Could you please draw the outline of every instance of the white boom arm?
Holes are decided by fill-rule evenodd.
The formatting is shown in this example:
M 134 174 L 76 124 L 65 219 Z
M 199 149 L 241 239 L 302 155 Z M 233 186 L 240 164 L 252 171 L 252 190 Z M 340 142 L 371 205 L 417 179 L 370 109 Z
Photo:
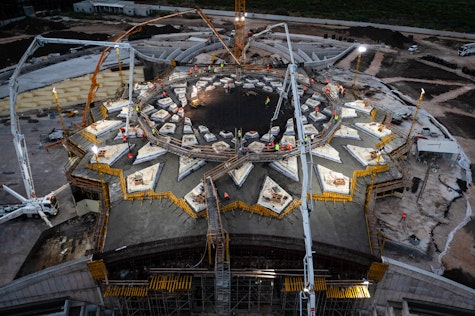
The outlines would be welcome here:
M 19 194 L 18 193 L 7 186 L 6 185 L 2 185 L 2 188 L 9 193 L 15 197 L 20 201 L 23 203 L 29 202 L 27 201 L 29 200 L 25 198 Z
M 129 43 L 119 42 L 110 42 L 83 40 L 48 38 L 40 36 L 36 36 L 18 63 L 16 68 L 11 77 L 9 83 L 10 109 L 11 131 L 15 148 L 26 193 L 26 198 L 4 185 L 3 188 L 22 202 L 14 211 L 3 214 L 0 220 L 1 223 L 25 214 L 28 215 L 38 214 L 50 227 L 52 226 L 47 217 L 46 213 L 56 215 L 57 211 L 57 206 L 56 202 L 51 204 L 49 200 L 50 195 L 43 198 L 38 198 L 34 186 L 31 169 L 28 157 L 28 152 L 24 136 L 21 132 L 18 115 L 16 113 L 16 103 L 19 90 L 19 85 L 18 80 L 24 65 L 28 58 L 40 47 L 47 43 L 68 44 L 74 44 L 109 47 L 116 47 L 131 50 L 130 63 L 134 63 L 134 54 L 133 49 Z M 129 90 L 133 91 L 133 66 L 131 66 L 131 74 L 129 80 Z M 132 104 L 132 94 L 130 91 L 129 96 L 129 113 L 130 111 L 130 104 Z
M 316 304 L 314 288 L 314 271 L 313 262 L 312 237 L 309 216 L 309 212 L 307 200 L 307 193 L 311 184 L 309 186 L 309 175 L 307 161 L 307 151 L 310 151 L 310 143 L 305 134 L 303 127 L 302 116 L 300 105 L 300 98 L 298 93 L 297 74 L 296 75 L 297 67 L 294 59 L 287 23 L 281 23 L 269 26 L 263 31 L 255 34 L 250 38 L 243 51 L 243 58 L 245 62 L 245 54 L 250 45 L 251 40 L 265 33 L 269 32 L 273 28 L 281 26 L 285 28 L 290 60 L 286 73 L 283 91 L 288 91 L 286 85 L 290 77 L 290 86 L 292 93 L 292 100 L 294 108 L 294 116 L 296 121 L 297 133 L 300 145 L 299 147 L 302 171 L 301 202 L 300 210 L 301 212 L 304 232 L 305 250 L 306 254 L 304 260 L 304 289 L 300 294 L 300 298 L 308 299 L 307 308 L 307 315 L 315 315 L 315 308 Z M 283 98 L 283 93 L 281 93 L 276 111 L 272 120 L 275 120 L 279 112 L 281 103 Z
M 11 77 L 9 83 L 10 109 L 11 131 L 14 138 L 13 141 L 20 167 L 20 169 L 26 192 L 27 198 L 34 198 L 36 195 L 29 161 L 27 152 L 27 148 L 24 135 L 21 133 L 19 119 L 16 113 L 16 104 L 19 87 L 18 80 L 22 69 L 27 59 L 40 47 L 47 43 L 68 44 L 76 44 L 98 46 L 105 46 L 116 47 L 127 49 L 132 49 L 129 43 L 115 42 L 110 42 L 83 40 L 48 38 L 40 36 L 36 36 L 18 63 L 16 68 Z M 130 82 L 130 89 L 133 89 L 133 82 Z M 128 103 L 133 103 L 130 99 Z
M 38 214 L 45 222 L 50 228 L 52 225 L 44 211 L 48 212 L 50 214 L 56 214 L 57 210 L 56 205 L 50 203 L 53 195 L 52 193 L 47 196 L 43 198 L 35 198 L 27 199 L 22 196 L 12 189 L 5 185 L 2 185 L 2 188 L 22 202 L 21 204 L 8 206 L 3 206 L 0 210 L 0 224 L 4 223 L 10 220 L 18 217 L 24 215 L 30 216 Z

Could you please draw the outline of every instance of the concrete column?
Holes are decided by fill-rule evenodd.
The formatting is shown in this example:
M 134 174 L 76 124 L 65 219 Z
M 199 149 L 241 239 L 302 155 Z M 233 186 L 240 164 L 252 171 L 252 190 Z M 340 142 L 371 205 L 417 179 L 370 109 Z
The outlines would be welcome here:
M 394 311 L 394 310 L 393 306 L 387 305 L 386 307 L 385 316 L 395 316 Z

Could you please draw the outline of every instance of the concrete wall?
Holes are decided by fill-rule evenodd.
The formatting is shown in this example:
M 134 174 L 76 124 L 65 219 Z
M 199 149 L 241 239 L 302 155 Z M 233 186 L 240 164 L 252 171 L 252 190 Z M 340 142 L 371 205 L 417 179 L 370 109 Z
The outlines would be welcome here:
M 430 302 L 437 304 L 456 307 L 471 310 L 475 310 L 475 290 L 435 274 L 383 256 L 383 262 L 388 263 L 389 267 L 382 281 L 377 284 L 377 289 L 373 298 L 373 306 L 378 307 L 379 310 L 385 309 L 388 301 L 401 302 L 406 299 L 410 299 Z
M 1 288 L 0 289 L 0 308 L 2 308 L 50 299 L 68 296 L 74 300 L 86 302 L 98 305 L 103 305 L 102 297 L 95 283 L 90 274 L 87 263 L 90 259 L 89 257 L 85 257 L 39 271 L 16 280 Z

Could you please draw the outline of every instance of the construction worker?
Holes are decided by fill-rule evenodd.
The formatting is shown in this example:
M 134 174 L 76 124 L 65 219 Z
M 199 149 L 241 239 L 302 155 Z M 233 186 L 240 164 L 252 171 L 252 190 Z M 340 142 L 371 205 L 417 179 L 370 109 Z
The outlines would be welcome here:
M 140 109 L 139 105 L 136 105 L 136 110 L 137 114 L 140 114 Z
M 290 150 L 288 151 L 292 150 L 292 145 L 293 144 L 289 143 L 287 145 L 287 150 Z
M 240 128 L 237 132 L 237 137 L 240 139 L 242 136 L 242 132 Z
M 224 62 L 221 62 L 220 65 L 222 71 L 224 67 Z
M 267 106 L 270 102 L 270 98 L 268 95 L 265 100 L 265 105 Z
M 152 129 L 152 133 L 155 137 L 157 133 L 157 132 L 155 128 Z
M 407 215 L 404 211 L 403 211 L 401 215 L 401 217 L 400 222 L 405 221 L 406 221 Z
M 271 144 L 269 143 L 267 143 L 266 150 L 269 151 L 271 150 Z
M 275 151 L 279 151 L 280 150 L 280 146 L 279 143 L 276 143 L 275 146 Z
M 193 67 L 190 67 L 189 70 L 189 74 L 192 75 L 193 71 Z
M 267 64 L 266 66 L 266 70 L 269 71 L 270 71 L 270 64 Z
M 223 196 L 225 200 L 229 200 L 230 198 L 229 194 L 226 192 L 224 192 Z

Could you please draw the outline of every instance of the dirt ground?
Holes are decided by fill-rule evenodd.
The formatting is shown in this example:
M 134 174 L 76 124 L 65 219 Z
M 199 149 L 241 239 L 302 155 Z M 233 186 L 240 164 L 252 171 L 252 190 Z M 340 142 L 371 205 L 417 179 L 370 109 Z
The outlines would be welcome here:
M 422 87 L 426 91 L 421 106 L 447 127 L 461 145 L 470 160 L 475 162 L 475 129 L 471 128 L 475 122 L 473 99 L 475 92 L 475 78 L 461 73 L 462 66 L 475 69 L 475 56 L 467 57 L 459 57 L 456 51 L 461 41 L 457 39 L 438 38 L 415 34 L 403 34 L 393 31 L 370 28 L 331 28 L 327 26 L 313 26 L 291 23 L 289 27 L 290 32 L 332 37 L 338 39 L 356 41 L 367 44 L 370 48 L 362 57 L 359 70 L 363 73 L 371 74 L 383 80 L 406 96 L 409 104 L 416 105 Z M 448 254 L 443 258 L 447 270 L 445 275 L 465 284 L 475 287 L 475 265 L 473 265 L 475 238 L 475 222 L 471 221 L 456 235 Z M 29 34 L 49 33 L 53 37 L 90 38 L 103 40 L 122 33 L 130 26 L 118 20 L 114 23 L 74 22 L 61 22 L 64 24 L 51 24 L 39 25 Z M 24 53 L 29 41 L 24 33 L 25 25 L 19 25 L 1 33 L 0 51 L 6 63 L 0 64 L 0 69 L 13 63 Z M 167 31 L 171 28 L 207 27 L 201 20 L 184 18 L 167 20 Z M 458 65 L 455 70 L 420 58 L 426 55 L 433 55 Z M 232 23 L 230 19 L 217 17 L 210 17 L 216 27 L 232 30 Z M 249 28 L 260 29 L 268 25 L 268 21 L 250 21 Z M 415 54 L 409 53 L 406 48 L 417 42 L 419 49 Z M 355 69 L 356 59 L 349 64 L 338 64 L 337 67 Z M 159 33 L 158 28 L 151 27 L 146 30 L 152 33 Z M 471 205 L 475 205 L 473 197 L 469 197 Z M 383 45 L 388 48 L 382 50 Z M 466 254 L 469 248 L 470 254 Z

